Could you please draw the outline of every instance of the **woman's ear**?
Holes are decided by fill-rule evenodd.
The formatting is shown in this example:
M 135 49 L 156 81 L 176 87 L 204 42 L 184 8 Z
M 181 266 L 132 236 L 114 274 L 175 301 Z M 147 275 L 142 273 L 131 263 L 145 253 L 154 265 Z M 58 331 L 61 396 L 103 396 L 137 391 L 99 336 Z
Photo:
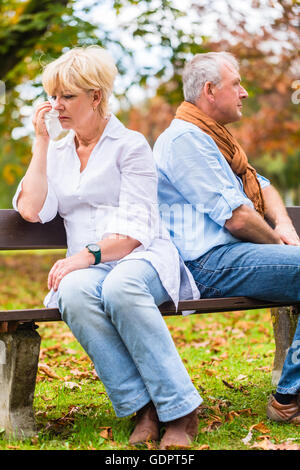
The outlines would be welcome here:
M 93 108 L 97 108 L 101 101 L 102 97 L 102 93 L 100 89 L 98 90 L 93 90 Z

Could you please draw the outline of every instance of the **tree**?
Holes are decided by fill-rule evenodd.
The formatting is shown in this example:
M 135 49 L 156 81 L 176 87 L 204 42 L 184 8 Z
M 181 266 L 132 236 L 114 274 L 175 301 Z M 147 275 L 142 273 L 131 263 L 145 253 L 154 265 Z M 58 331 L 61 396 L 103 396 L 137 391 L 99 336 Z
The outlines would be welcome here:
M 0 31 L 1 51 L 1 62 L 3 65 L 0 71 L 0 78 L 5 77 L 10 70 L 30 53 L 37 42 L 47 31 L 51 22 L 57 18 L 59 11 L 61 12 L 65 9 L 68 0 L 32 0 L 25 3 L 15 2 L 6 2 L 2 0 L 1 7 L 2 26 Z
M 276 168 L 276 180 L 283 190 L 290 184 L 300 186 L 290 175 L 299 165 L 296 155 L 300 145 L 298 121 L 299 106 L 291 101 L 291 85 L 300 77 L 297 71 L 299 44 L 299 3 L 294 0 L 253 0 L 248 10 L 244 1 L 242 8 L 233 7 L 231 1 L 202 0 L 193 4 L 194 17 L 189 17 L 190 10 L 183 11 L 174 7 L 174 1 L 166 0 L 104 0 L 118 27 L 111 28 L 104 18 L 92 15 L 99 2 L 92 0 L 88 7 L 79 8 L 80 4 L 73 0 L 0 0 L 0 57 L 2 66 L 0 74 L 6 86 L 6 105 L 0 108 L 0 176 L 3 182 L 0 187 L 0 206 L 9 208 L 12 194 L 30 159 L 31 137 L 24 126 L 28 112 L 36 99 L 43 94 L 40 78 L 43 65 L 60 55 L 65 49 L 76 45 L 99 44 L 109 48 L 113 53 L 123 80 L 118 82 L 116 92 L 121 108 L 122 119 L 130 126 L 144 133 L 151 144 L 170 122 L 177 106 L 183 98 L 181 76 L 185 60 L 198 52 L 228 50 L 236 54 L 241 64 L 241 72 L 250 95 L 243 120 L 232 128 L 256 166 L 260 166 L 263 173 L 273 177 Z M 143 89 L 146 97 L 145 103 L 133 106 L 129 98 L 133 83 Z M 263 17 L 255 31 L 249 29 L 249 11 L 255 15 L 256 24 Z M 216 27 L 209 38 L 206 26 L 212 19 Z M 30 97 L 23 92 L 26 84 L 30 85 Z M 273 163 L 278 160 L 290 164 L 278 165 Z M 284 178 L 280 177 L 281 172 L 288 172 Z M 256 159 L 261 154 L 263 159 Z
M 43 65 L 60 55 L 64 49 L 76 45 L 97 44 L 110 48 L 114 53 L 120 73 L 127 77 L 115 92 L 123 108 L 128 108 L 130 104 L 127 92 L 133 83 L 148 90 L 155 79 L 155 83 L 172 75 L 178 63 L 182 63 L 185 53 L 194 48 L 195 40 L 193 33 L 184 33 L 180 25 L 180 20 L 186 14 L 174 7 L 172 1 L 141 0 L 143 1 L 127 0 L 118 1 L 106 0 L 102 3 L 108 5 L 118 19 L 122 17 L 123 12 L 130 8 L 132 19 L 123 21 L 120 28 L 113 30 L 99 17 L 91 19 L 92 10 L 100 3 L 95 0 L 88 7 L 80 9 L 76 1 L 58 0 L 0 0 L 0 60 L 3 65 L 0 76 L 6 85 L 6 107 L 0 106 L 0 173 L 3 183 L 0 187 L 0 206 L 9 207 L 17 182 L 25 171 L 30 159 L 31 137 L 24 130 L 24 121 L 27 113 L 36 99 L 43 94 L 40 82 L 40 76 Z M 156 51 L 159 59 L 156 64 L 145 65 L 138 62 L 135 48 L 128 44 L 134 42 L 134 46 L 139 43 L 143 53 L 152 50 Z M 24 84 L 30 84 L 30 97 L 24 94 Z
M 264 23 L 257 29 L 255 34 L 247 28 L 246 12 L 241 14 L 228 38 L 210 43 L 210 49 L 215 50 L 229 50 L 239 58 L 242 78 L 249 93 L 249 98 L 246 103 L 246 116 L 237 124 L 231 128 L 241 142 L 254 166 L 272 181 L 278 188 L 288 203 L 300 203 L 299 195 L 300 179 L 296 179 L 294 175 L 300 175 L 300 162 L 299 158 L 300 146 L 299 119 L 299 107 L 293 98 L 295 84 L 300 72 L 299 50 L 300 46 L 299 25 L 300 3 L 292 0 L 286 0 L 268 1 L 256 0 L 251 3 L 258 13 L 276 10 L 276 18 L 270 17 L 269 21 L 264 17 Z M 219 23 L 219 38 L 222 30 L 226 29 L 228 34 L 228 26 L 221 17 Z M 229 13 L 234 16 L 232 9 L 228 1 Z
M 203 0 L 194 4 L 194 8 L 199 14 L 198 29 L 203 35 L 207 23 L 214 19 L 215 28 L 211 37 L 206 37 L 199 46 L 199 40 L 194 49 L 189 45 L 185 51 L 195 53 L 205 51 L 230 51 L 239 59 L 243 84 L 249 92 L 249 98 L 245 102 L 243 119 L 239 123 L 229 126 L 245 149 L 249 159 L 260 172 L 272 180 L 289 203 L 300 203 L 300 163 L 299 100 L 294 89 L 300 85 L 300 67 L 299 54 L 300 44 L 299 29 L 300 7 L 299 2 L 291 0 L 252 0 L 250 11 L 245 1 L 241 7 L 233 6 L 231 1 L 225 0 L 221 3 L 215 0 Z M 174 59 L 173 74 L 170 79 L 162 82 L 157 89 L 157 97 L 145 103 L 143 108 L 128 114 L 128 125 L 143 132 L 148 128 L 149 141 L 153 141 L 153 128 L 157 134 L 165 129 L 174 115 L 177 106 L 183 98 L 181 76 L 183 60 Z M 169 110 L 163 113 L 165 120 L 157 110 L 157 100 L 158 96 L 163 110 Z M 190 55 L 186 53 L 181 57 L 186 58 Z M 248 19 L 251 15 L 252 23 L 252 27 Z M 255 22 L 255 31 L 252 29 Z

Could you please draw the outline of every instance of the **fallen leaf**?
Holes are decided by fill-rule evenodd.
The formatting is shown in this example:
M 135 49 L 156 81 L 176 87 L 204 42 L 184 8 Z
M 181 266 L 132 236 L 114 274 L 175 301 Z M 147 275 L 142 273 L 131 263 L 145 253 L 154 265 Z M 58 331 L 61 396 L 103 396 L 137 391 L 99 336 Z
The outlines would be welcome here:
M 156 449 L 156 447 L 154 443 L 149 441 L 145 441 L 144 443 L 148 450 L 152 450 Z
M 64 387 L 71 389 L 71 390 L 75 388 L 79 388 L 81 391 L 82 387 L 78 384 L 74 382 L 68 381 L 64 383 L 63 386 Z
M 253 448 L 258 448 L 264 450 L 276 450 L 276 447 L 267 437 L 260 442 L 256 442 L 250 447 Z
M 217 371 L 210 369 L 205 369 L 205 371 L 204 371 L 207 375 L 212 376 L 217 374 Z
M 221 417 L 217 416 L 212 416 L 207 422 L 207 426 L 201 430 L 203 431 L 201 432 L 211 432 L 213 431 L 222 425 L 222 421 Z
M 31 439 L 31 444 L 36 445 L 38 444 L 39 440 L 38 436 L 36 435 L 37 436 L 33 436 Z
M 111 439 L 109 440 L 113 439 L 113 436 L 111 427 L 101 427 L 99 428 L 103 430 L 100 432 L 100 436 L 105 439 Z
M 264 434 L 269 433 L 270 431 L 263 422 L 261 422 L 256 424 L 252 426 L 251 425 L 251 429 L 254 429 Z
M 250 447 L 252 448 L 256 448 L 264 450 L 300 450 L 300 445 L 296 444 L 292 444 L 291 442 L 287 441 L 283 443 L 279 444 L 274 444 L 269 440 L 270 439 L 265 437 L 260 443 L 256 442 Z
M 240 414 L 245 414 L 243 413 L 250 415 L 257 415 L 253 413 L 251 408 L 246 408 L 244 409 L 238 410 L 237 413 Z
M 232 422 L 235 417 L 240 415 L 239 414 L 239 413 L 235 411 L 231 411 L 229 412 L 228 412 L 225 418 L 225 421 L 228 422 Z
M 190 445 L 168 445 L 164 448 L 167 450 L 183 450 L 192 448 L 190 446 Z
M 48 365 L 41 363 L 39 363 L 38 366 L 39 370 L 43 372 L 48 376 L 52 378 L 63 380 L 62 377 L 59 376 L 54 372 L 52 370 Z
M 202 446 L 195 448 L 198 450 L 209 450 L 210 448 L 211 447 L 207 444 L 205 444 L 201 445 Z
M 248 377 L 247 376 L 242 374 L 240 374 L 235 380 L 239 381 L 244 380 Z
M 296 444 L 292 444 L 288 441 L 282 444 L 278 444 L 275 446 L 277 450 L 300 450 L 300 445 Z
M 249 431 L 246 437 L 242 439 L 242 441 L 245 445 L 249 445 L 250 442 L 253 436 L 252 430 L 249 430 Z
M 50 401 L 53 399 L 51 397 L 47 397 L 44 395 L 41 396 L 42 400 L 46 401 Z
M 234 389 L 235 388 L 234 385 L 233 385 L 226 381 L 222 379 L 223 384 L 227 387 L 231 389 Z

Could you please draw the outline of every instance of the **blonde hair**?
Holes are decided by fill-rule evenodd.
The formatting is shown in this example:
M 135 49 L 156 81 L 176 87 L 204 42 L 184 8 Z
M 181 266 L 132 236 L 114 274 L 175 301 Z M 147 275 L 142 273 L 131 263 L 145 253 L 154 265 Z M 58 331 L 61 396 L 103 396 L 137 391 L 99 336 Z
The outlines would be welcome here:
M 102 98 L 98 108 L 100 114 L 103 118 L 108 112 L 108 101 L 113 89 L 113 83 L 118 71 L 112 58 L 104 49 L 99 46 L 94 45 L 86 47 L 76 47 L 68 51 L 55 60 L 49 63 L 44 69 L 42 77 L 42 83 L 45 90 L 48 95 L 55 95 L 55 91 L 59 88 L 62 90 L 74 93 L 82 91 L 101 90 Z

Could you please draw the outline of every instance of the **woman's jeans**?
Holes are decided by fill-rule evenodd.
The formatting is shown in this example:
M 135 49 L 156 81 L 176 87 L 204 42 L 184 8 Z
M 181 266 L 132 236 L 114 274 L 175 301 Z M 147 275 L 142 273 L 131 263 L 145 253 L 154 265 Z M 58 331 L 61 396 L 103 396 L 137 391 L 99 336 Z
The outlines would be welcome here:
M 256 298 L 261 300 L 282 301 L 287 301 L 287 305 L 300 300 L 300 246 L 263 244 L 256 244 L 245 242 L 239 242 L 216 247 L 196 260 L 186 262 L 187 266 L 191 271 L 203 298 L 245 296 Z M 277 389 L 279 393 L 300 393 L 300 321 L 298 323 L 293 342 L 288 352 Z
M 104 385 L 118 417 L 129 415 L 140 409 L 151 400 L 155 405 L 160 421 L 167 422 L 188 414 L 201 404 L 202 399 L 193 385 L 176 349 L 166 324 L 157 306 L 170 299 L 162 284 L 156 271 L 146 260 L 128 260 L 119 263 L 112 269 L 105 265 L 74 271 L 63 278 L 59 287 L 59 307 L 62 317 L 93 362 L 97 373 Z

